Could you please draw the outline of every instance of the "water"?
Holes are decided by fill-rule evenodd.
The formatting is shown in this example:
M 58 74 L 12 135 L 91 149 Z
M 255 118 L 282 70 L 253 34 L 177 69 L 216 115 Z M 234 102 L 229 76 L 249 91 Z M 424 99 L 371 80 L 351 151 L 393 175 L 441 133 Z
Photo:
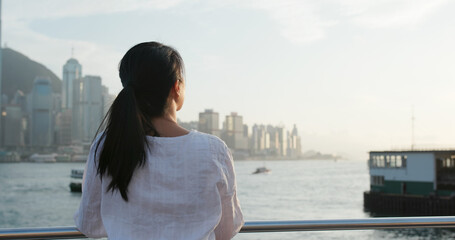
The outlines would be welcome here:
M 246 221 L 269 220 L 297 220 L 365 218 L 370 216 L 363 211 L 363 192 L 369 188 L 369 177 L 366 162 L 342 161 L 267 161 L 265 165 L 273 171 L 269 174 L 255 175 L 250 174 L 258 167 L 263 166 L 264 162 L 260 161 L 236 161 L 236 166 L 238 189 L 238 194 Z M 80 163 L 58 163 L 50 164 L 28 163 L 8 163 L 0 165 L 0 228 L 33 227 L 64 226 L 74 226 L 72 217 L 78 206 L 81 194 L 69 192 L 70 173 L 71 169 L 79 169 L 85 166 Z M 248 240 L 257 239 L 447 239 L 455 237 L 455 232 L 443 229 L 410 229 L 408 230 L 380 230 L 346 231 L 305 232 L 285 233 L 246 233 L 238 234 L 235 239 L 244 239 Z

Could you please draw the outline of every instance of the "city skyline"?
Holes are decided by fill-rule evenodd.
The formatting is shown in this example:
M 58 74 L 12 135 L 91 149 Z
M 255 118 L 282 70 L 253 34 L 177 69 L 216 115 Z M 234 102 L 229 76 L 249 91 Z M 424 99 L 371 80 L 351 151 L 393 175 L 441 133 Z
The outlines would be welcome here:
M 121 89 L 117 68 L 121 56 L 133 45 L 142 41 L 158 40 L 179 49 L 186 64 L 187 100 L 179 116 L 183 122 L 195 119 L 202 108 L 213 108 L 223 115 L 235 111 L 244 114 L 246 123 L 282 124 L 290 128 L 294 123 L 298 124 L 304 146 L 326 152 L 337 153 L 355 160 L 365 160 L 369 150 L 390 149 L 397 146 L 410 148 L 412 143 L 412 105 L 415 110 L 415 145 L 454 146 L 455 125 L 451 121 L 455 99 L 450 90 L 455 87 L 454 50 L 452 46 L 455 36 L 451 27 L 455 21 L 452 13 L 455 9 L 455 3 L 447 0 L 427 1 L 326 1 L 233 1 L 222 2 L 204 1 L 154 1 L 150 3 L 139 1 L 112 1 L 108 9 L 102 2 L 78 1 L 18 1 L 3 1 L 3 43 L 46 65 L 55 73 L 60 74 L 61 63 L 69 58 L 74 46 L 74 55 L 84 66 L 84 73 L 100 75 L 114 94 Z

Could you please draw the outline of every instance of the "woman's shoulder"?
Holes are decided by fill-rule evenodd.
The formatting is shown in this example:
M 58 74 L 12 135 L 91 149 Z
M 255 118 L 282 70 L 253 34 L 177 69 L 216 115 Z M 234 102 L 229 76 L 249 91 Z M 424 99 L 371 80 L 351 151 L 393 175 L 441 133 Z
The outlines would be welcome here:
M 228 149 L 226 144 L 222 139 L 215 135 L 210 134 L 201 132 L 194 130 L 192 130 L 192 131 L 197 138 L 199 138 L 202 140 L 208 141 L 214 150 L 221 150 L 223 151 Z

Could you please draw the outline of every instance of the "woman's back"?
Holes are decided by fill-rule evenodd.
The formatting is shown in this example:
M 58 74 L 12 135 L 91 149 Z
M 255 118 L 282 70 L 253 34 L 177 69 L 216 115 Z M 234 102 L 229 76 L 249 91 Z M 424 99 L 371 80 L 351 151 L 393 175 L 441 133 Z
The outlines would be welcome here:
M 145 42 L 136 45 L 127 51 L 120 62 L 119 73 L 123 88 L 113 102 L 105 119 L 100 127 L 101 133 L 92 145 L 84 174 L 81 205 L 75 216 L 76 228 L 89 237 L 106 237 L 123 240 L 132 239 L 230 239 L 239 231 L 243 223 L 243 219 L 236 195 L 235 177 L 232 158 L 224 142 L 214 136 L 193 131 L 189 132 L 178 124 L 177 113 L 182 107 L 185 99 L 185 85 L 183 59 L 175 49 L 156 42 Z
M 110 181 L 109 177 L 100 180 L 93 165 L 88 163 L 86 180 L 84 186 L 84 198 L 81 204 L 81 209 L 75 219 L 79 220 L 78 227 L 81 231 L 89 236 L 93 234 L 94 237 L 108 235 L 110 239 L 216 239 L 231 239 L 243 224 L 243 220 L 236 194 L 235 177 L 232 160 L 226 145 L 217 137 L 191 130 L 187 135 L 176 137 L 147 137 L 149 142 L 153 147 L 147 154 L 145 165 L 137 169 L 129 185 L 128 192 L 129 202 L 124 201 L 118 191 L 111 192 L 106 191 Z M 99 201 L 100 212 L 98 213 L 85 209 L 95 201 Z M 86 215 L 85 220 L 96 219 L 90 224 L 84 224 L 81 215 Z M 92 147 L 89 161 L 93 162 L 95 148 Z M 99 232 L 101 222 L 106 232 Z

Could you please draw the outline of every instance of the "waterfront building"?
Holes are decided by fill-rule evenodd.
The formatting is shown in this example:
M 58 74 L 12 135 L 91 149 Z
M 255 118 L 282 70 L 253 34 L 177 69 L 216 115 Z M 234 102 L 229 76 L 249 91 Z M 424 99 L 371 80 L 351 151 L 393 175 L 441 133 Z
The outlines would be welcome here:
M 72 142 L 72 110 L 70 109 L 63 109 L 61 112 L 57 113 L 56 120 L 56 144 L 61 145 L 70 145 Z
M 29 104 L 30 108 L 29 119 L 29 144 L 32 146 L 51 146 L 53 143 L 53 139 L 54 125 L 52 108 L 53 104 L 53 97 L 51 84 L 48 78 L 39 77 L 35 79 L 33 87 L 31 92 L 29 96 Z
M 70 58 L 63 67 L 62 88 L 62 108 L 67 109 L 71 109 L 73 106 L 73 102 L 74 96 L 73 98 L 74 88 L 74 81 L 82 77 L 82 67 L 76 59 L 72 58 Z
M 256 124 L 252 127 L 251 146 L 251 153 L 254 155 L 267 155 L 269 154 L 270 146 L 270 134 L 271 133 L 267 132 L 267 128 L 263 125 L 256 125 Z
M 17 90 L 12 99 L 11 104 L 18 106 L 21 108 L 22 112 L 26 112 L 27 110 L 27 99 L 25 95 L 21 90 Z
M 296 126 L 294 123 L 293 130 L 289 133 L 288 134 L 288 148 L 287 155 L 294 158 L 299 157 L 301 154 L 301 139 L 299 135 L 298 136 L 298 131 Z
M 182 127 L 188 130 L 198 130 L 198 128 L 199 122 L 197 121 L 183 122 L 179 119 L 177 119 L 178 124 Z
M 15 152 L 7 151 L 0 151 L 0 163 L 3 162 L 19 162 L 21 160 L 20 157 L 19 153 Z
M 283 156 L 287 156 L 288 144 L 288 133 L 285 128 L 286 127 L 276 127 L 276 131 L 278 139 L 278 143 L 279 147 L 278 149 L 279 155 Z
M 236 150 L 248 150 L 248 137 L 244 136 L 244 132 L 243 117 L 239 115 L 235 112 L 230 113 L 232 114 L 226 116 L 224 126 L 222 137 L 226 143 L 229 148 Z
M 73 142 L 91 142 L 95 136 L 97 130 L 102 120 L 103 114 L 102 96 L 101 77 L 97 76 L 85 76 L 85 77 L 74 80 L 73 93 L 72 125 L 72 137 Z
M 270 147 L 269 149 L 270 155 L 277 156 L 281 155 L 280 154 L 280 146 L 279 137 L 278 133 L 277 128 L 271 125 L 267 125 L 267 132 L 269 133 L 270 143 Z
M 203 112 L 199 113 L 198 131 L 206 133 L 215 135 L 219 137 L 220 137 L 221 133 L 219 127 L 219 115 L 218 113 L 213 111 L 213 109 L 207 109 Z
M 109 90 L 107 86 L 102 85 L 102 101 L 103 113 L 103 117 L 107 114 L 112 104 L 115 99 L 115 95 L 109 94 Z
M 25 143 L 25 133 L 26 121 L 23 117 L 23 112 L 20 105 L 8 105 L 5 107 L 4 126 L 3 139 L 5 147 L 10 147 L 14 148 L 19 147 L 23 147 Z
M 455 202 L 451 199 L 455 194 L 455 150 L 411 150 L 407 151 L 372 151 L 369 155 L 370 191 L 364 193 L 364 204 L 366 208 L 373 212 L 383 212 L 418 215 L 451 215 L 455 214 Z

